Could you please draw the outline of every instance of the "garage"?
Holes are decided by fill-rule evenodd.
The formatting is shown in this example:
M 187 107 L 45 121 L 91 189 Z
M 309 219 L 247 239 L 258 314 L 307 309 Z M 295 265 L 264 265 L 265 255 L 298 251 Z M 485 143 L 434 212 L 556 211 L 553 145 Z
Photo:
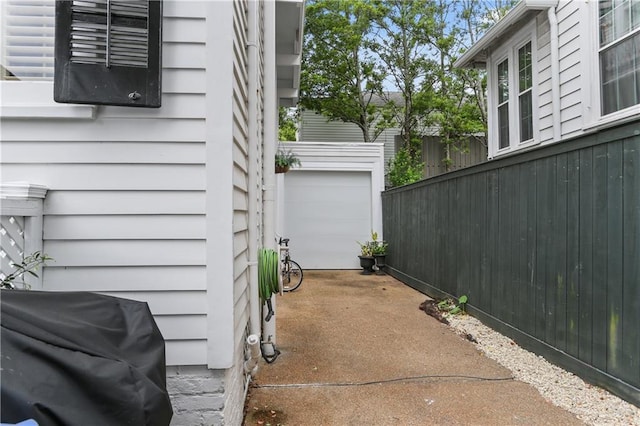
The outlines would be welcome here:
M 381 232 L 381 212 L 380 193 L 383 188 L 383 157 L 382 144 L 339 144 L 335 143 L 315 144 L 297 142 L 288 144 L 301 161 L 301 167 L 290 171 L 280 178 L 278 194 L 280 202 L 281 234 L 291 239 L 291 255 L 305 269 L 359 269 L 357 241 L 368 240 L 372 229 Z

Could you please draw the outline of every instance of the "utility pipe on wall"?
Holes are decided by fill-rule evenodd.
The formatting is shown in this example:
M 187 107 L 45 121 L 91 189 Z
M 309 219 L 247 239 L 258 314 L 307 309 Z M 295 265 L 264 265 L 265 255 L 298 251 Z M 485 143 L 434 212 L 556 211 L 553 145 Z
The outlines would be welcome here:
M 276 30 L 275 19 L 275 1 L 266 1 L 264 5 L 264 14 L 265 20 L 264 24 L 265 38 L 264 43 L 265 47 L 264 62 L 264 138 L 263 161 L 264 190 L 263 197 L 263 207 L 264 244 L 266 248 L 277 249 L 275 237 L 276 207 L 276 180 L 274 160 L 278 142 L 278 104 L 276 66 L 276 49 L 275 34 Z
M 244 366 L 244 370 L 245 374 L 249 374 L 253 375 L 257 372 L 258 362 L 261 356 L 260 343 L 260 338 L 256 335 L 252 334 L 247 337 L 246 343 L 249 349 L 249 358 L 245 361 Z
M 265 100 L 263 116 L 264 121 L 263 172 L 264 185 L 263 192 L 263 243 L 266 248 L 276 249 L 275 232 L 276 210 L 276 184 L 275 165 L 274 161 L 278 138 L 278 107 L 276 61 L 276 18 L 275 1 L 265 1 L 264 6 L 264 97 Z M 263 352 L 268 356 L 275 356 L 276 333 L 276 315 L 268 321 L 263 321 L 263 340 L 273 344 L 263 346 Z M 272 296 L 273 311 L 277 313 L 275 297 Z
M 248 6 L 248 35 L 247 50 L 248 60 L 247 64 L 248 70 L 248 196 L 248 256 L 249 282 L 250 334 L 260 336 L 260 305 L 258 283 L 258 199 L 260 195 L 258 185 L 258 160 L 258 115 L 257 94 L 258 86 L 257 82 L 258 74 L 257 66 L 259 53 L 257 44 L 258 30 L 258 1 L 249 1 Z
M 561 120 L 559 70 L 559 52 L 558 29 L 558 23 L 556 13 L 556 7 L 553 6 L 548 9 L 548 19 L 550 27 L 550 50 L 551 72 L 552 107 L 553 138 L 553 142 L 559 141 L 561 137 Z

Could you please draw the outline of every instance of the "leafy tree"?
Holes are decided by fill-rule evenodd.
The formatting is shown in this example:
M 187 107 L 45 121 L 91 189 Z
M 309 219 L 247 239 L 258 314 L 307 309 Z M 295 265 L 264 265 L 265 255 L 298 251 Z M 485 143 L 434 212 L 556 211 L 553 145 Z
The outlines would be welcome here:
M 362 130 L 364 142 L 374 141 L 389 124 L 379 102 L 384 76 L 376 66 L 376 58 L 373 52 L 367 49 L 366 42 L 372 31 L 372 22 L 378 19 L 383 10 L 378 0 L 312 0 L 307 3 L 304 44 L 301 75 L 300 103 L 303 107 L 320 113 L 330 119 L 355 124 Z
M 487 30 L 504 16 L 517 2 L 517 0 L 460 0 L 460 7 L 458 10 L 458 17 L 459 33 L 461 34 L 459 48 L 461 52 L 469 49 L 482 35 Z M 479 110 L 481 120 L 486 124 L 487 122 L 487 109 L 485 93 L 486 91 L 486 77 L 484 71 L 469 69 L 456 71 L 466 82 L 468 87 L 472 91 L 472 96 Z M 487 136 L 485 124 L 485 141 Z
M 412 159 L 420 159 L 421 136 L 424 132 L 431 106 L 431 91 L 429 47 L 428 41 L 434 25 L 432 4 L 430 0 L 387 0 L 382 3 L 382 13 L 376 22 L 378 32 L 369 44 L 379 57 L 379 66 L 381 73 L 386 74 L 388 84 L 393 85 L 396 91 L 383 93 L 386 104 L 386 110 L 400 129 L 402 145 Z
M 301 77 L 301 106 L 323 114 L 326 118 L 359 125 L 365 141 L 373 141 L 384 129 L 394 125 L 400 128 L 402 148 L 388 166 L 388 176 L 393 186 L 408 183 L 422 178 L 422 141 L 428 129 L 437 131 L 446 148 L 445 164 L 450 165 L 452 150 L 467 151 L 470 138 L 486 134 L 487 110 L 485 97 L 486 77 L 482 71 L 454 69 L 453 64 L 458 56 L 473 43 L 514 4 L 516 0 L 332 0 L 310 0 L 307 4 L 304 47 Z
M 412 158 L 407 148 L 401 148 L 396 154 L 394 158 L 389 163 L 387 177 L 391 186 L 394 187 L 409 184 L 418 181 L 423 177 L 424 163 Z
M 460 50 L 461 29 L 457 26 L 448 24 L 456 14 L 456 4 L 443 0 L 435 0 L 434 5 L 434 17 L 438 23 L 434 25 L 430 42 L 434 48 L 436 65 L 432 69 L 436 83 L 433 87 L 433 98 L 434 112 L 432 116 L 435 127 L 438 131 L 441 141 L 445 146 L 445 156 L 442 160 L 448 169 L 451 165 L 451 155 L 453 150 L 466 151 L 469 136 L 476 132 L 486 133 L 486 120 L 482 120 L 482 114 L 478 109 L 478 104 L 471 99 L 468 82 L 464 77 L 462 70 L 453 67 L 456 52 Z
M 295 141 L 297 138 L 297 111 L 293 109 L 289 108 L 279 107 L 279 118 L 278 141 Z

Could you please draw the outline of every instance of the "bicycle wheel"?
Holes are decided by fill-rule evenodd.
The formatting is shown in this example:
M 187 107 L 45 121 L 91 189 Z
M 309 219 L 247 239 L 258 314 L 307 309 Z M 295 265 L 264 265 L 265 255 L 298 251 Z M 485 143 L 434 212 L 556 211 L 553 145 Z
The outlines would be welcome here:
M 301 285 L 303 278 L 303 272 L 301 267 L 294 261 L 289 259 L 289 264 L 284 267 L 286 268 L 282 271 L 283 291 L 288 292 L 296 290 Z

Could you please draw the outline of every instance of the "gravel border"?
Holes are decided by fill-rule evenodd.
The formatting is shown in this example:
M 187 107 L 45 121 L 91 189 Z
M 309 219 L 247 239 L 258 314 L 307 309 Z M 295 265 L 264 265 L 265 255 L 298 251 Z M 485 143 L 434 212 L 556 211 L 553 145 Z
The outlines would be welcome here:
M 627 425 L 640 426 L 640 408 L 629 403 L 601 388 L 588 384 L 572 373 L 566 371 L 546 361 L 542 356 L 538 356 L 518 346 L 514 341 L 486 326 L 475 318 L 468 315 L 448 315 L 447 319 L 454 330 L 462 336 L 470 335 L 477 341 L 476 347 L 487 356 L 512 371 L 514 378 L 534 386 L 543 397 L 555 405 L 575 414 L 577 418 L 589 425 Z

